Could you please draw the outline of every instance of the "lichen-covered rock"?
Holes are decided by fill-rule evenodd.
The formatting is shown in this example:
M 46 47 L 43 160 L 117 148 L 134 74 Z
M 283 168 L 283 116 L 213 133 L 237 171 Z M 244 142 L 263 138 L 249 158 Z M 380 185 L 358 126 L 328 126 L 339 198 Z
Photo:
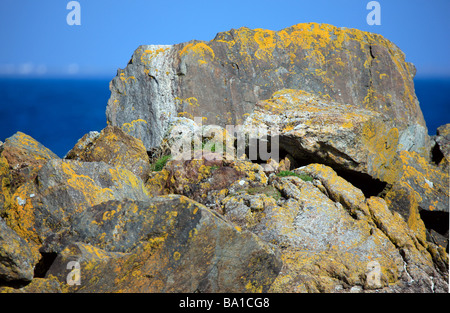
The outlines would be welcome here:
M 326 194 L 330 199 L 341 204 L 348 211 L 350 215 L 356 218 L 363 218 L 369 214 L 367 206 L 365 203 L 365 197 L 361 190 L 355 187 L 350 183 L 341 177 L 331 168 L 321 164 L 316 163 L 298 169 L 294 172 L 301 173 L 306 173 L 320 181 L 322 186 L 324 186 Z
M 270 239 L 287 248 L 284 251 L 284 275 L 279 276 L 273 287 L 274 291 L 322 291 L 331 292 L 339 285 L 364 285 L 364 275 L 368 262 L 376 260 L 381 265 L 383 286 L 397 282 L 402 270 L 401 257 L 391 242 L 365 218 L 355 219 L 346 208 L 338 202 L 333 202 L 318 189 L 310 183 L 304 182 L 297 178 L 283 178 L 275 185 L 279 188 L 282 194 L 290 194 L 289 200 L 280 208 L 273 209 L 267 213 L 259 228 L 262 238 Z M 280 209 L 285 212 L 281 216 Z M 321 270 L 313 270 L 316 266 Z
M 47 293 L 61 293 L 62 291 L 61 284 L 56 278 L 52 277 L 53 278 L 34 278 L 30 283 L 23 287 L 18 288 L 8 287 L 0 287 L 0 293 L 40 293 L 38 294 Z
M 258 100 L 267 99 L 275 92 L 283 88 L 301 89 L 316 95 L 325 95 L 343 106 L 350 104 L 382 114 L 393 122 L 404 149 L 425 153 L 428 137 L 424 120 L 414 90 L 413 78 L 416 70 L 412 64 L 405 62 L 405 56 L 399 48 L 382 36 L 354 29 L 340 28 L 325 24 L 307 23 L 295 25 L 279 31 L 243 28 L 220 33 L 211 41 L 194 41 L 168 46 L 140 46 L 134 53 L 126 68 L 120 71 L 110 84 L 111 94 L 107 109 L 107 118 L 110 123 L 141 139 L 147 149 L 158 146 L 172 118 L 179 116 L 192 118 L 196 116 L 205 118 L 204 124 L 216 124 L 222 126 L 229 124 L 242 124 L 247 116 L 253 109 Z
M 150 178 L 146 181 L 146 186 L 151 194 L 156 195 L 161 195 L 174 193 L 187 196 L 205 205 L 212 206 L 216 204 L 231 191 L 236 191 L 244 186 L 249 186 L 266 185 L 268 179 L 263 169 L 260 165 L 244 160 L 237 160 L 230 162 L 223 159 L 221 154 L 209 152 L 194 152 L 194 158 L 187 160 L 172 160 L 168 162 L 162 171 L 152 173 Z
M 34 267 L 38 260 L 36 258 L 31 251 L 27 243 L 21 238 L 10 228 L 6 224 L 0 216 L 0 281 L 31 281 L 33 277 Z
M 46 163 L 37 174 L 36 179 L 21 186 L 12 196 L 12 205 L 6 209 L 6 220 L 9 226 L 14 230 L 24 239 L 38 249 L 47 236 L 70 224 L 72 216 L 83 211 L 92 206 L 111 200 L 131 199 L 144 200 L 150 196 L 142 181 L 131 172 L 122 167 L 112 167 L 102 162 L 83 162 L 71 160 L 54 159 Z
M 278 133 L 270 135 L 279 137 L 279 145 L 281 149 L 287 152 L 300 163 L 313 161 L 329 165 L 342 170 L 366 174 L 374 178 L 391 183 L 399 176 L 397 150 L 399 150 L 399 129 L 394 126 L 390 120 L 383 117 L 383 115 L 373 110 L 364 109 L 354 105 L 344 105 L 333 101 L 329 98 L 320 97 L 301 90 L 282 90 L 273 94 L 272 98 L 258 102 L 257 106 L 247 119 L 244 125 L 245 130 L 264 126 L 267 130 L 278 129 Z
M 145 181 L 148 177 L 150 169 L 149 159 L 146 150 L 141 141 L 127 134 L 119 127 L 108 126 L 98 134 L 86 134 L 74 147 L 66 156 L 66 159 L 71 159 L 88 162 L 98 162 L 102 161 L 112 166 L 121 166 L 129 170 Z
M 448 188 L 449 184 L 449 173 L 445 169 L 427 161 L 421 156 L 414 152 L 401 151 L 399 155 L 401 162 L 400 168 L 402 174 L 387 192 L 385 198 L 390 209 L 400 213 L 407 222 L 409 226 L 423 242 L 431 235 L 437 239 L 428 238 L 429 241 L 442 245 L 444 249 L 448 246 L 449 216 L 449 206 L 450 192 Z M 429 232 L 434 232 L 433 236 Z
M 420 198 L 419 203 L 420 210 L 439 211 L 449 212 L 449 199 L 450 195 L 448 187 L 449 185 L 449 172 L 435 166 L 419 155 L 414 152 L 401 151 L 399 155 L 402 162 L 402 175 L 396 182 L 393 187 L 395 190 L 395 186 L 399 183 L 403 183 L 407 185 L 417 192 Z
M 59 157 L 40 143 L 31 137 L 21 132 L 18 132 L 5 140 L 5 142 L 1 148 L 1 154 L 8 162 L 10 169 L 12 178 L 11 179 L 11 187 L 12 191 L 18 188 L 21 184 L 34 178 L 41 167 L 49 160 L 54 159 L 58 159 Z
M 279 136 L 280 148 L 293 155 L 297 163 L 313 161 L 329 165 L 336 169 L 356 177 L 366 196 L 377 195 L 383 190 L 383 182 L 389 185 L 385 189 L 385 196 L 391 209 L 401 213 L 416 232 L 425 238 L 425 227 L 419 213 L 423 210 L 448 212 L 449 202 L 448 173 L 440 167 L 435 166 L 417 152 L 409 152 L 402 149 L 398 129 L 376 112 L 349 106 L 338 105 L 334 102 L 299 90 L 283 90 L 274 94 L 271 99 L 259 102 L 257 107 L 247 120 L 245 127 L 250 128 L 263 124 L 270 129 L 276 127 L 280 128 Z M 340 184 L 339 180 L 334 179 L 329 183 L 325 183 L 328 189 L 333 188 Z M 382 187 L 372 188 L 378 185 Z M 332 192 L 329 197 L 333 198 Z
M 240 230 L 222 219 L 202 205 L 183 196 L 167 196 L 153 198 L 145 202 L 111 202 L 92 208 L 73 227 L 86 230 L 78 235 L 93 244 L 75 243 L 67 246 L 58 256 L 47 273 L 49 277 L 54 276 L 64 283 L 70 271 L 65 268 L 68 261 L 79 261 L 83 279 L 81 285 L 66 286 L 66 291 L 83 292 L 245 292 L 266 292 L 280 270 L 281 263 L 276 249 L 249 232 Z M 88 223 L 89 218 L 93 218 L 93 223 Z
M 7 204 L 10 202 L 11 192 L 11 175 L 9 165 L 7 159 L 0 154 L 0 215 L 3 215 L 5 203 Z
M 362 285 L 367 263 L 371 260 L 378 260 L 383 266 L 383 286 L 397 281 L 402 269 L 401 257 L 396 253 L 395 248 L 383 234 L 364 220 L 355 220 L 343 206 L 332 201 L 311 183 L 306 183 L 296 177 L 285 177 L 272 180 L 271 185 L 278 189 L 282 197 L 277 200 L 262 191 L 252 196 L 247 193 L 227 196 L 224 200 L 224 216 L 241 227 L 252 231 L 263 239 L 273 243 L 281 248 L 283 263 L 283 269 L 270 289 L 275 292 L 315 292 L 320 291 L 331 292 L 339 285 Z
M 433 161 L 439 164 L 443 169 L 448 171 L 450 163 L 450 123 L 438 127 L 436 136 L 434 140 L 436 145 L 433 147 L 432 155 Z
M 414 90 L 413 80 L 415 69 L 396 46 L 379 35 L 323 24 L 297 24 L 279 31 L 242 28 L 221 33 L 209 42 L 195 41 L 169 46 L 139 46 L 127 66 L 110 83 L 111 95 L 107 108 L 108 126 L 100 132 L 87 133 L 62 160 L 29 136 L 19 132 L 0 145 L 0 292 L 446 292 L 448 288 L 448 219 L 449 183 L 448 168 L 449 124 L 440 127 L 431 144 Z M 279 143 L 279 153 L 268 158 L 253 154 L 251 141 L 261 148 L 268 143 Z M 228 124 L 242 124 L 244 128 L 224 128 Z
M 414 290 L 417 292 L 445 292 L 448 288 L 448 255 L 442 248 L 438 254 L 442 254 L 444 260 L 442 263 L 447 263 L 443 267 L 437 262 L 434 254 L 436 250 L 431 243 L 421 242 L 421 238 L 410 228 L 398 212 L 391 212 L 383 199 L 375 197 L 367 198 L 367 204 L 373 221 L 376 225 L 389 239 L 395 246 L 401 254 L 404 262 L 404 269 L 402 283 L 392 287 L 393 290 Z
M 428 242 L 413 231 L 398 213 L 392 213 L 383 199 L 376 197 L 366 198 L 360 190 L 339 176 L 330 168 L 321 164 L 312 164 L 294 170 L 295 173 L 307 174 L 315 179 L 311 182 L 306 182 L 295 176 L 281 177 L 272 176 L 265 188 L 247 188 L 235 193 L 231 193 L 221 201 L 225 218 L 243 229 L 251 231 L 263 239 L 280 247 L 284 267 L 270 289 L 274 292 L 349 292 L 353 286 L 359 286 L 365 290 L 376 289 L 388 292 L 403 291 L 409 288 L 423 292 L 445 291 L 448 274 L 448 254 L 442 249 Z

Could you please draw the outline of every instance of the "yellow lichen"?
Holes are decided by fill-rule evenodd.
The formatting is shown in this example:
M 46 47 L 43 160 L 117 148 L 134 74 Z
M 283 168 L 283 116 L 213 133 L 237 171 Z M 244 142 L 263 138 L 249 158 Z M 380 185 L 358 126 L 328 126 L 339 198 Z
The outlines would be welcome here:
M 125 132 L 129 134 L 136 130 L 136 123 L 142 123 L 147 124 L 147 121 L 146 121 L 142 119 L 137 119 L 130 122 L 131 123 L 126 123 L 122 124 L 121 129 Z
M 150 50 L 148 49 L 144 51 L 141 55 L 140 59 L 141 61 L 144 65 L 148 65 L 155 57 L 161 53 L 163 53 L 171 48 L 159 48 L 155 50 Z
M 179 53 L 180 57 L 182 57 L 185 55 L 191 54 L 198 59 L 198 64 L 200 65 L 205 64 L 210 60 L 214 60 L 215 56 L 214 51 L 206 44 L 202 42 L 200 42 L 195 44 L 191 43 L 187 44 Z

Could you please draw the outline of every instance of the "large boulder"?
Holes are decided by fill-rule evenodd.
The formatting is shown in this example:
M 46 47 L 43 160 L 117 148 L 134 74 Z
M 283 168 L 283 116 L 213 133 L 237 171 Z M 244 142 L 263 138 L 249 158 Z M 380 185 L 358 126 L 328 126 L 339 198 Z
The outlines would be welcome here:
M 58 231 L 65 226 L 70 225 L 71 220 L 74 215 L 83 211 L 92 206 L 111 200 L 131 199 L 144 200 L 150 196 L 142 181 L 131 172 L 122 167 L 112 167 L 102 162 L 83 162 L 72 160 L 53 159 L 45 164 L 38 173 L 35 179 L 20 186 L 11 197 L 11 205 L 5 209 L 6 220 L 9 226 L 14 230 L 24 239 L 31 244 L 35 252 L 40 247 L 47 237 Z
M 438 222 L 441 226 L 439 231 L 443 236 L 448 230 L 448 224 L 449 192 L 448 188 L 449 176 L 446 170 L 441 166 L 437 166 L 418 153 L 403 150 L 399 130 L 394 124 L 381 113 L 351 105 L 341 105 L 327 98 L 315 96 L 302 90 L 282 90 L 275 93 L 270 99 L 259 102 L 244 124 L 244 131 L 259 128 L 270 130 L 277 130 L 275 134 L 278 138 L 280 150 L 292 156 L 298 165 L 318 162 L 332 167 L 361 189 L 367 197 L 381 195 L 385 196 L 390 208 L 400 213 L 407 220 L 410 227 L 425 238 L 425 228 L 419 212 L 447 212 L 447 219 L 444 214 Z M 436 228 L 435 224 L 429 227 Z
M 58 256 L 47 273 L 48 278 L 54 276 L 64 283 L 70 271 L 66 269 L 69 261 L 79 262 L 83 280 L 80 285 L 67 286 L 67 291 L 78 292 L 255 292 L 267 291 L 281 269 L 281 262 L 276 248 L 266 243 L 253 234 L 228 223 L 202 205 L 183 196 L 172 196 L 155 197 L 147 201 L 112 201 L 93 207 L 79 215 L 72 226 L 72 230 L 77 233 L 79 239 L 90 243 L 75 242 L 67 246 Z
M 10 169 L 11 177 L 11 190 L 13 191 L 25 182 L 34 179 L 34 178 L 39 170 L 48 160 L 55 159 L 60 159 L 57 155 L 30 136 L 21 132 L 17 132 L 12 136 L 6 139 L 4 144 L 0 148 L 1 156 L 7 160 Z
M 66 154 L 66 159 L 72 159 L 87 162 L 98 162 L 102 161 L 112 166 L 121 166 L 126 168 L 145 181 L 148 177 L 150 169 L 150 162 L 146 150 L 141 141 L 127 134 L 120 128 L 112 126 L 108 126 L 99 133 L 90 132 L 82 137 L 73 148 Z
M 322 95 L 333 99 L 335 103 L 343 106 L 349 105 L 379 113 L 391 121 L 398 131 L 397 137 L 402 149 L 425 154 L 428 146 L 428 136 L 424 120 L 414 90 L 413 78 L 415 74 L 415 66 L 405 61 L 405 56 L 399 48 L 380 35 L 354 29 L 340 28 L 325 24 L 308 23 L 295 25 L 279 31 L 243 28 L 220 33 L 211 41 L 195 41 L 167 46 L 142 45 L 136 50 L 126 68 L 118 70 L 117 76 L 110 82 L 111 96 L 108 102 L 107 117 L 109 123 L 142 140 L 147 150 L 159 145 L 172 119 L 177 116 L 190 117 L 203 117 L 204 124 L 217 124 L 221 126 L 228 124 L 242 124 L 247 116 L 254 108 L 258 100 L 267 99 L 275 92 L 283 88 L 301 89 L 316 95 Z
M 326 164 L 340 170 L 357 174 L 365 174 L 373 178 L 390 183 L 394 182 L 399 176 L 397 150 L 401 149 L 399 142 L 399 129 L 393 125 L 392 121 L 376 111 L 361 108 L 354 105 L 342 105 L 326 97 L 320 97 L 301 90 L 283 90 L 276 92 L 269 100 L 259 101 L 255 109 L 249 116 L 244 125 L 244 131 L 250 132 L 254 129 L 266 129 L 270 136 L 279 136 L 279 149 L 288 153 L 300 164 L 315 162 Z

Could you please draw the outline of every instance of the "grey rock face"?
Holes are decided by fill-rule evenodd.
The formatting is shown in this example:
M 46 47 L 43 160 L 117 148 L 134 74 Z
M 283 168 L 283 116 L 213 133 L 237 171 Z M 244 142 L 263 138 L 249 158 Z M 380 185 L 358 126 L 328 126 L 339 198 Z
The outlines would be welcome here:
M 83 285 L 73 287 L 72 291 L 91 292 L 115 292 L 232 292 L 267 291 L 278 274 L 282 264 L 276 248 L 264 242 L 250 232 L 239 230 L 200 204 L 182 196 L 173 195 L 164 197 L 156 197 L 144 202 L 140 201 L 111 201 L 82 213 L 74 225 L 84 242 L 91 242 L 92 246 L 81 243 L 70 244 L 61 252 L 49 271 L 49 275 L 56 275 L 61 281 L 65 281 L 65 266 L 69 260 L 77 260 L 80 264 L 84 279 Z M 107 251 L 125 251 L 129 253 L 111 252 Z
M 192 118 L 196 116 L 206 118 L 204 124 L 216 124 L 223 127 L 228 124 L 241 125 L 259 100 L 268 99 L 275 92 L 284 88 L 299 89 L 318 95 L 324 95 L 343 105 L 349 104 L 381 113 L 394 122 L 404 143 L 404 149 L 412 149 L 421 153 L 428 140 L 424 119 L 414 92 L 413 77 L 415 73 L 414 67 L 405 61 L 405 56 L 396 46 L 381 36 L 352 29 L 341 29 L 330 25 L 310 23 L 297 25 L 278 31 L 242 28 L 221 33 L 209 42 L 195 41 L 169 46 L 140 46 L 134 53 L 126 68 L 120 70 L 110 84 L 111 96 L 108 102 L 107 117 L 109 124 L 122 128 L 130 134 L 141 139 L 148 150 L 161 142 L 171 118 L 179 116 Z M 417 137 L 413 145 L 409 140 L 413 134 Z
M 33 277 L 34 265 L 37 263 L 26 241 L 21 238 L 10 228 L 6 224 L 4 220 L 0 217 L 0 280 L 13 281 L 31 281 Z
M 176 93 L 176 76 L 174 61 L 176 52 L 173 46 L 153 45 L 143 45 L 136 50 L 130 62 L 124 70 L 119 70 L 117 75 L 110 83 L 111 94 L 106 111 L 107 119 L 111 125 L 120 127 L 129 134 L 142 140 L 147 149 L 159 145 L 171 119 L 177 115 L 177 110 L 175 101 Z

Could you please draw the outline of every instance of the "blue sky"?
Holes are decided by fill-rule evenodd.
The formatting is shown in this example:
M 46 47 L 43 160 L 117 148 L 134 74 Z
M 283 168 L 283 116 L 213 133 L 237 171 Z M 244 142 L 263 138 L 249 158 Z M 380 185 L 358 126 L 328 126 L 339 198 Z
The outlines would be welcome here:
M 172 0 L 79 0 L 81 7 L 81 26 L 69 26 L 66 22 L 68 0 L 0 0 L 0 76 L 86 76 L 113 77 L 117 69 L 125 67 L 134 50 L 141 44 L 175 44 L 193 39 L 212 40 L 216 33 L 243 26 L 278 30 L 302 22 L 316 22 L 361 29 L 381 34 L 399 46 L 406 54 L 407 60 L 414 63 L 418 70 L 418 76 L 450 76 L 450 16 L 450 0 L 379 0 L 381 7 L 381 25 L 369 26 L 366 22 L 368 0 L 296 0 L 260 1 L 230 0 L 226 1 Z

